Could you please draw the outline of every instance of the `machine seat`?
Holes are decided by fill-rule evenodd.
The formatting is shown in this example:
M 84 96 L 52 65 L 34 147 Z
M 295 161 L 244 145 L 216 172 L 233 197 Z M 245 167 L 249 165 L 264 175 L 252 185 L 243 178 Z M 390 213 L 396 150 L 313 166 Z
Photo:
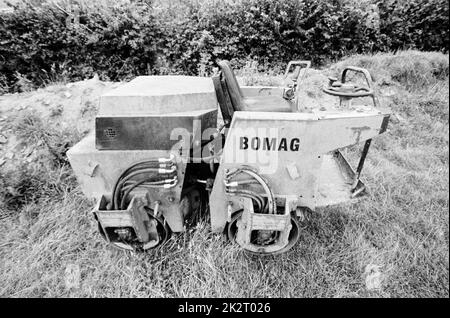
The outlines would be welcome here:
M 292 103 L 281 96 L 244 96 L 229 62 L 225 60 L 217 62 L 221 70 L 220 78 L 216 78 L 215 86 L 217 95 L 224 119 L 230 121 L 234 111 L 274 112 L 293 112 L 293 107 Z
M 248 111 L 269 112 L 292 112 L 291 106 L 290 102 L 278 96 L 258 96 L 256 97 L 244 97 L 242 101 L 241 107 L 243 111 Z

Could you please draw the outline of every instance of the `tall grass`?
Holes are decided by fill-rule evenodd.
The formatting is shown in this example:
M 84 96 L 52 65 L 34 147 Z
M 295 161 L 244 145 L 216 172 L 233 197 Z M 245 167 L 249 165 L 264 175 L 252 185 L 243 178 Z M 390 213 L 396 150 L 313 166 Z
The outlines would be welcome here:
M 321 209 L 313 213 L 301 224 L 300 241 L 290 252 L 279 256 L 259 257 L 249 256 L 217 234 L 211 234 L 207 218 L 181 235 L 174 235 L 162 248 L 141 254 L 116 250 L 105 243 L 97 232 L 97 226 L 89 213 L 94 203 L 86 199 L 70 177 L 60 177 L 67 172 L 68 166 L 59 166 L 44 143 L 41 150 L 48 156 L 42 162 L 49 170 L 40 168 L 33 172 L 20 165 L 7 177 L 0 178 L 5 184 L 0 189 L 20 190 L 20 183 L 10 181 L 12 175 L 34 186 L 24 192 L 27 196 L 13 197 L 21 204 L 3 207 L 4 215 L 0 224 L 0 296 L 15 297 L 216 297 L 449 297 L 449 196 L 448 55 L 409 51 L 391 55 L 353 56 L 312 75 L 306 81 L 313 80 L 316 75 L 336 74 L 344 65 L 353 64 L 368 67 L 377 79 L 376 85 L 383 105 L 390 108 L 393 113 L 386 133 L 375 139 L 364 168 L 364 175 L 370 190 L 370 196 L 359 203 Z M 41 129 L 53 131 L 55 122 L 31 118 L 25 119 L 11 119 L 11 124 L 26 143 L 34 144 L 35 140 L 29 137 Z M 80 284 L 69 289 L 65 283 L 67 267 L 79 266 Z M 380 283 L 374 287 L 367 282 L 372 272 L 379 274 Z M 255 85 L 258 75 L 250 74 L 250 65 L 241 72 Z M 78 137 L 69 134 L 71 139 L 74 143 Z M 321 87 L 310 86 L 311 91 Z

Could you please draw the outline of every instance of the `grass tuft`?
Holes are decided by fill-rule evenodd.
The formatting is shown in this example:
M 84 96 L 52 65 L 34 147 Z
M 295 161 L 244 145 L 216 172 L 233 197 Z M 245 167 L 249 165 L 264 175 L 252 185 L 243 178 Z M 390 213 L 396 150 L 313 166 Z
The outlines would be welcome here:
M 433 85 L 448 78 L 449 74 L 449 56 L 442 53 L 436 52 L 423 52 L 412 50 L 398 52 L 394 54 L 388 53 L 379 53 L 372 55 L 356 55 L 343 60 L 337 63 L 330 68 L 340 72 L 344 67 L 350 65 L 357 66 L 368 69 L 375 81 L 380 85 L 390 85 L 395 84 L 400 85 L 410 91 L 424 88 L 426 90 Z

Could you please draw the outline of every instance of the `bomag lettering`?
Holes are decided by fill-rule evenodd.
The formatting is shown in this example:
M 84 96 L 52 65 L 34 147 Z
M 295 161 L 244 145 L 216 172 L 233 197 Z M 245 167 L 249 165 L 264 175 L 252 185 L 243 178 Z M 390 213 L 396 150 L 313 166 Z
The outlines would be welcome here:
M 299 151 L 300 142 L 299 138 L 293 138 L 289 140 L 287 138 L 263 137 L 240 137 L 240 149 L 244 150 L 249 149 L 255 150 L 272 151 Z

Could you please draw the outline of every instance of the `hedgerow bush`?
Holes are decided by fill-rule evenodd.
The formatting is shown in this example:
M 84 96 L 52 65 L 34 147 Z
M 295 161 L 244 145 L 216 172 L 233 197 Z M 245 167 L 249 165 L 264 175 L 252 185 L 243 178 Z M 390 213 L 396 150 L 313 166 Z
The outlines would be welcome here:
M 90 2 L 81 0 L 65 1 L 35 1 L 27 0 L 14 6 L 14 11 L 0 14 L 0 86 L 5 91 L 20 91 L 23 82 L 41 85 L 49 81 L 84 79 L 96 73 L 104 80 L 121 80 L 144 74 L 185 74 L 206 75 L 210 73 L 217 59 L 230 59 L 235 66 L 241 66 L 250 59 L 258 61 L 262 67 L 281 68 L 291 59 L 311 59 L 316 66 L 339 58 L 346 54 L 382 52 L 409 48 L 448 51 L 448 22 L 449 6 L 447 0 L 286 0 L 282 1 L 260 0 L 181 0 L 168 2 L 153 0 L 104 0 L 100 2 Z
M 0 15 L 0 72 L 4 81 L 17 91 L 17 80 L 25 75 L 27 79 L 38 85 L 47 81 L 68 80 L 78 80 L 98 74 L 104 79 L 119 80 L 138 74 L 155 73 L 153 69 L 156 57 L 156 44 L 160 37 L 151 8 L 143 3 L 127 4 L 123 2 L 113 6 L 75 2 L 56 5 L 50 1 L 39 5 L 27 2 L 18 5 L 13 12 Z

